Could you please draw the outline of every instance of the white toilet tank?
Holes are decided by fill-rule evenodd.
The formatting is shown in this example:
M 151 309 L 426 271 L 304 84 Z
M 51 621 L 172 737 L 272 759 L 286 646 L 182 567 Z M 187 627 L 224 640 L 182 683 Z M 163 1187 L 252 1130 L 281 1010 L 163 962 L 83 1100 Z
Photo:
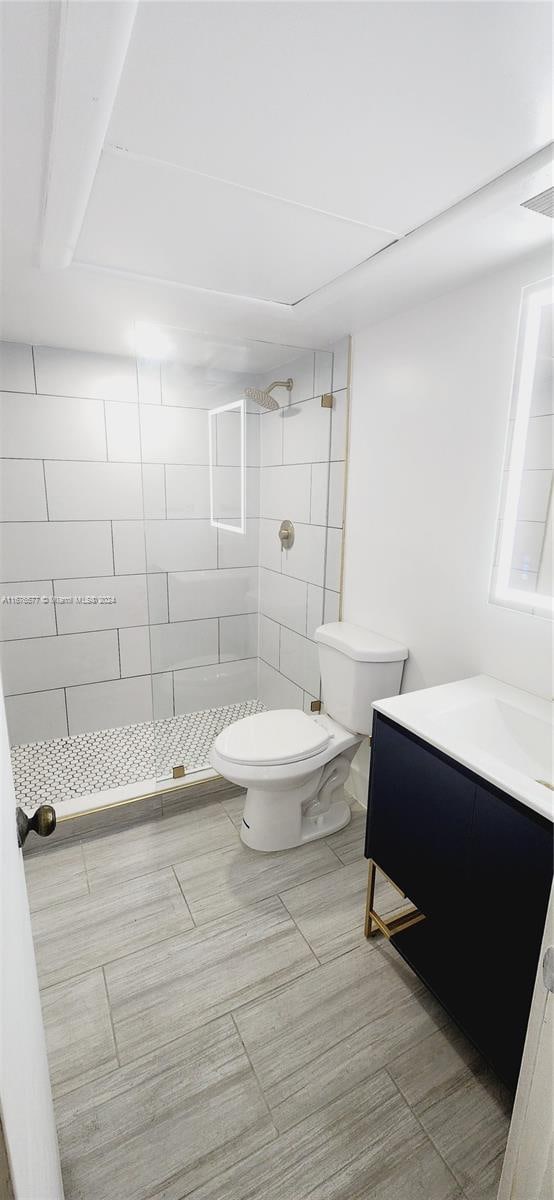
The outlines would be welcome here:
M 397 695 L 400 689 L 403 665 L 409 651 L 405 646 L 371 631 L 345 622 L 336 622 L 319 626 L 314 635 L 318 646 L 323 698 L 326 710 L 331 717 L 352 733 L 370 734 L 372 722 L 372 705 L 375 700 Z

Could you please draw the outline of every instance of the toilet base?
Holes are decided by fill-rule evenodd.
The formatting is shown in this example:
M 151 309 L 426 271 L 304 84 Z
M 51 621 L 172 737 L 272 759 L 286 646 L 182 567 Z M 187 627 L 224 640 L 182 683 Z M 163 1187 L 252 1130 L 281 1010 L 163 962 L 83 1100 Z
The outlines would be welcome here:
M 329 806 L 326 811 L 312 815 L 308 814 L 302 815 L 300 823 L 294 822 L 292 827 L 288 827 L 281 821 L 278 828 L 264 820 L 261 807 L 258 803 L 248 805 L 248 793 L 240 830 L 240 836 L 243 843 L 252 849 L 265 852 L 278 851 L 295 847 L 332 834 L 347 826 L 351 819 L 351 809 L 346 799 L 336 799 Z
M 289 849 L 329 835 L 345 827 L 351 819 L 350 807 L 344 796 L 344 783 L 348 775 L 351 755 L 347 753 L 338 756 L 319 770 L 308 775 L 294 787 L 271 788 L 267 785 L 248 787 L 240 832 L 241 840 L 252 849 L 268 852 Z

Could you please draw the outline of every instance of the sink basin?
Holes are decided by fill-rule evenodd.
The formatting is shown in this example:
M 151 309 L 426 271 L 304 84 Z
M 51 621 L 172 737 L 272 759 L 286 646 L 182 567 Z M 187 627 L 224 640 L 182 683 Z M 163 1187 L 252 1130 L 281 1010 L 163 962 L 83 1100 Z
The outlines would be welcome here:
M 551 820 L 554 819 L 552 706 L 549 702 L 486 676 L 476 677 L 376 702 L 375 708 L 498 787 Z
M 478 750 L 491 754 L 509 766 L 536 781 L 541 780 L 548 786 L 552 786 L 552 726 L 545 721 L 500 699 L 495 698 L 472 704 L 450 712 L 431 720 L 430 724 L 436 735 L 450 738 L 460 735 Z

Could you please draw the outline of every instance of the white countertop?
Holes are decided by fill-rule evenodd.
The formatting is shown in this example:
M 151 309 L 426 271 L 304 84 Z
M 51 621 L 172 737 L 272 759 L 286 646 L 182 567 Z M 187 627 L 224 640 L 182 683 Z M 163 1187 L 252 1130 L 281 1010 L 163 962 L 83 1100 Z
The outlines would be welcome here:
M 554 792 L 544 784 L 552 781 L 553 739 L 552 703 L 483 674 L 471 678 L 377 701 L 373 708 L 549 820 L 554 820 Z

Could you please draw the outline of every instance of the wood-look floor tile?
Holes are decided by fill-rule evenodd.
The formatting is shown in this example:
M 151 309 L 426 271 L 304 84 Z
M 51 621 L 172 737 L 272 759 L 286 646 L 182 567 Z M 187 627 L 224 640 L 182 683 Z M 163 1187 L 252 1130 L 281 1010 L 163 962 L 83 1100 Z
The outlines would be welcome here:
M 461 1033 L 447 1027 L 431 1036 L 390 1065 L 390 1072 L 437 1148 L 459 1182 L 469 1200 L 495 1200 L 498 1188 L 510 1117 L 510 1098 Z
M 171 865 L 226 846 L 237 845 L 237 831 L 218 801 L 203 801 L 185 809 L 177 809 L 126 829 L 95 837 L 83 843 L 85 862 L 91 891 Z
M 337 869 L 337 858 L 322 840 L 277 853 L 262 853 L 249 849 L 239 841 L 235 846 L 175 864 L 175 870 L 195 923 L 202 924 L 231 912 L 240 907 L 246 907 L 283 890 Z
M 192 927 L 193 922 L 172 869 L 167 868 L 87 895 L 68 903 L 64 902 L 35 913 L 32 921 L 37 965 L 41 986 L 45 987 L 109 962 L 131 952 Z
M 227 814 L 230 818 L 237 829 L 241 828 L 246 792 L 241 791 L 234 795 L 221 798 L 221 804 Z
M 162 1044 L 171 1037 L 203 1024 L 317 967 L 317 962 L 279 899 L 272 898 L 150 947 L 106 967 L 106 980 L 120 1059 L 125 1062 Z
M 367 861 L 363 859 L 338 868 L 335 872 L 283 892 L 279 893 L 283 901 L 299 928 L 321 962 L 325 962 L 354 948 L 369 945 L 364 937 L 363 930 L 368 871 Z M 376 909 L 380 914 L 389 915 L 402 907 L 404 903 L 398 893 L 384 877 L 378 877 L 375 894 Z
M 328 844 L 337 856 L 345 864 L 347 864 L 364 859 L 365 836 L 367 812 L 354 800 L 351 805 L 351 820 L 349 825 L 326 839 Z
M 49 987 L 42 992 L 41 1000 L 53 1094 L 57 1096 L 118 1066 L 103 973 L 98 967 L 91 972 Z
M 447 1020 L 444 1010 L 423 987 L 412 972 L 383 946 L 369 955 L 358 949 L 295 981 L 266 998 L 246 1006 L 234 1014 L 239 1031 L 272 1111 L 274 1121 L 280 1131 L 286 1130 L 376 1072 L 402 1051 L 426 1037 Z
M 239 1163 L 194 1192 L 194 1200 L 306 1200 L 406 1200 L 453 1200 L 461 1195 L 457 1184 L 387 1074 L 382 1071 Z
M 241 1157 L 269 1144 L 276 1134 L 254 1075 L 231 1018 L 223 1017 L 143 1058 L 69 1094 L 55 1104 L 66 1197 L 71 1200 L 167 1200 L 179 1200 Z
M 72 901 L 77 898 L 88 894 L 89 891 L 81 843 L 75 840 L 57 845 L 55 841 L 56 832 L 53 836 L 39 852 L 25 855 L 24 860 L 25 875 L 31 913 L 54 904 Z

